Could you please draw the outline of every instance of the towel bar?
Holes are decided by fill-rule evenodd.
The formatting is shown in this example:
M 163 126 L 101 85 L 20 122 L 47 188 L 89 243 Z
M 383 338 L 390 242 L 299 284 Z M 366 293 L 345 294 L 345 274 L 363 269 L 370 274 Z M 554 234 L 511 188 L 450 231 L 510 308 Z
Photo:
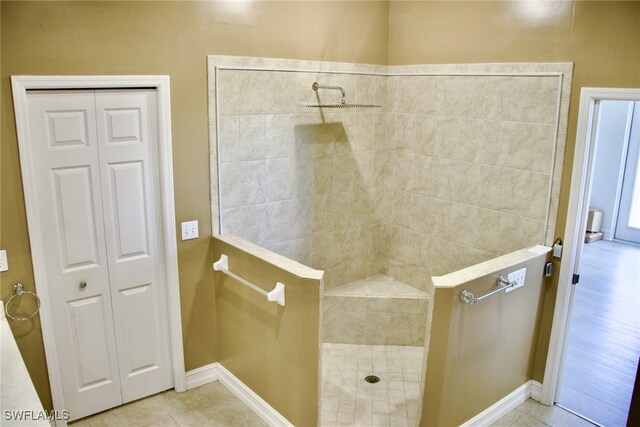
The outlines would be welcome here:
M 232 277 L 245 285 L 266 296 L 269 302 L 277 302 L 280 306 L 285 306 L 285 285 L 279 282 L 276 283 L 276 285 L 272 291 L 268 292 L 262 289 L 254 284 L 239 276 L 229 270 L 228 259 L 223 253 L 218 261 L 214 262 L 213 267 L 214 271 L 220 271 Z
M 509 281 L 501 275 L 496 279 L 496 284 L 499 288 L 479 297 L 475 297 L 472 293 L 466 290 L 462 290 L 460 294 L 460 300 L 466 303 L 470 304 L 474 304 L 483 300 L 493 295 L 506 290 L 513 287 L 517 285 L 517 281 Z

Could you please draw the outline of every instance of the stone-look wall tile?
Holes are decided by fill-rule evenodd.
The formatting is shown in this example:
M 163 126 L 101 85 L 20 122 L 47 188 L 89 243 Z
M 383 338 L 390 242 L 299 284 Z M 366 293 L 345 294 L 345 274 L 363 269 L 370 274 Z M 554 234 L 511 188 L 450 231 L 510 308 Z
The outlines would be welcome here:
M 432 209 L 432 197 L 426 196 L 420 194 L 414 193 L 411 199 L 411 214 L 410 229 L 416 232 L 427 235 L 433 234 L 433 219 L 434 213 Z
M 334 230 L 341 230 L 348 229 L 357 225 L 358 221 L 356 213 L 353 209 L 352 198 L 352 192 L 342 192 L 340 193 L 333 193 L 329 196 L 332 207 L 332 215 Z
M 367 306 L 365 298 L 344 296 L 335 296 L 325 295 L 323 300 L 324 304 L 324 311 L 329 311 L 327 312 L 336 311 L 362 312 L 366 311 Z
M 223 209 L 222 214 L 223 218 L 222 225 L 222 232 L 232 234 L 260 245 L 264 244 L 265 240 L 264 226 L 266 213 L 266 209 L 264 204 L 259 205 L 245 206 L 227 209 Z
M 421 266 L 421 250 L 422 240 L 420 234 L 404 228 L 393 226 L 385 227 L 385 237 L 387 253 L 390 258 L 398 262 L 408 266 L 415 267 Z
M 237 108 L 238 114 L 264 114 L 266 106 L 266 84 L 267 76 L 265 72 L 259 71 L 246 71 L 239 74 L 238 103 Z
M 416 86 L 414 89 L 417 94 L 414 109 L 409 113 L 423 115 L 433 115 L 437 113 L 438 99 L 438 79 L 430 78 L 418 77 Z
M 332 193 L 347 192 L 351 192 L 355 187 L 355 182 L 357 178 L 357 168 L 355 164 L 355 160 L 352 154 L 348 154 L 344 155 L 339 155 L 334 157 L 333 168 L 333 186 Z
M 220 115 L 231 115 L 238 114 L 239 92 L 239 73 L 229 70 L 220 70 L 218 73 L 217 98 L 218 111 Z
M 487 209 L 478 209 L 476 221 L 476 227 L 477 231 L 476 238 L 475 247 L 487 252 L 498 254 L 503 254 L 534 245 L 539 244 L 542 239 L 544 232 L 544 222 L 542 221 Z
M 313 159 L 307 163 L 312 169 L 313 175 L 313 188 L 312 195 L 323 195 L 331 193 L 333 188 L 334 180 L 333 157 L 319 157 Z M 303 197 L 309 194 L 298 194 L 299 197 Z
M 354 153 L 355 179 L 355 187 L 357 190 L 361 190 L 373 187 L 373 151 L 366 151 L 364 152 L 360 152 Z
M 234 115 L 228 116 L 221 116 L 219 120 L 218 133 L 219 133 L 218 142 L 219 146 L 218 153 L 220 157 L 220 161 L 223 163 L 233 161 L 246 160 L 239 157 L 235 151 L 238 145 L 238 135 L 239 131 L 238 122 L 238 116 Z
M 360 344 L 364 344 L 365 340 L 365 323 L 366 313 L 362 312 L 325 312 L 323 318 L 324 322 L 322 342 Z
M 430 227 L 431 231 L 430 234 L 443 240 L 447 240 L 458 244 L 471 246 L 475 242 L 476 227 L 476 217 L 478 208 L 474 206 L 453 202 L 441 199 L 432 199 L 430 206 Z
M 405 151 L 410 153 L 414 151 L 416 136 L 416 129 L 415 125 L 416 119 L 416 115 L 406 114 L 400 114 L 395 116 L 395 125 L 394 134 L 395 148 L 396 152 L 401 152 Z
M 443 158 L 471 162 L 476 161 L 480 151 L 483 133 L 484 124 L 482 120 L 472 119 L 448 118 L 438 118 L 436 126 L 436 150 L 435 155 Z
M 438 119 L 432 116 L 417 116 L 414 123 L 415 125 L 415 146 L 414 144 L 415 153 L 424 156 L 433 156 L 437 154 L 439 144 L 437 131 Z
M 567 133 L 568 127 L 568 121 L 569 111 L 570 99 L 567 97 L 562 97 L 560 101 L 560 109 L 559 120 L 558 133 Z
M 265 116 L 266 123 L 265 136 L 265 154 L 266 158 L 295 157 L 300 149 L 296 144 L 294 132 L 294 128 L 296 120 L 296 116 L 291 114 L 269 114 Z
M 264 194 L 265 201 L 269 202 L 292 199 L 297 195 L 297 184 L 295 180 L 298 176 L 297 159 L 293 158 L 277 158 L 266 160 L 265 173 L 263 185 L 265 189 Z M 302 170 L 301 173 L 307 172 Z
M 388 345 L 403 345 L 399 343 L 414 342 L 415 327 L 411 324 L 413 323 L 412 315 L 403 313 L 391 313 L 390 323 L 388 329 L 388 339 L 386 343 Z
M 375 77 L 366 75 L 360 75 L 356 77 L 355 100 L 350 101 L 359 104 L 375 104 Z
M 391 187 L 398 190 L 407 191 L 412 191 L 413 159 L 414 155 L 409 152 L 396 151 L 394 157 L 393 156 L 394 162 L 393 177 L 391 181 Z
M 392 311 L 392 307 L 394 303 L 391 298 L 386 298 L 366 297 L 366 311 L 371 312 L 388 313 Z
M 365 337 L 364 342 L 368 345 L 387 345 L 390 335 L 393 333 L 392 328 L 392 313 L 366 313 L 365 332 Z
M 330 232 L 328 233 L 317 233 L 312 235 L 312 268 L 328 270 L 335 268 L 341 261 L 343 257 L 342 248 L 338 245 L 335 244 L 337 237 L 337 232 Z
M 374 117 L 374 113 L 370 112 L 360 112 L 353 115 L 355 122 L 353 130 L 353 137 L 350 141 L 353 152 L 372 151 L 373 149 L 373 140 L 375 128 Z
M 556 78 L 542 77 L 533 77 L 511 76 L 509 77 L 495 77 L 487 81 L 486 118 L 492 120 L 515 121 L 535 123 L 555 124 L 558 95 L 558 84 Z
M 422 79 L 416 76 L 407 76 L 399 79 L 398 84 L 398 91 L 397 95 L 398 99 L 396 106 L 396 112 L 404 114 L 416 114 L 416 106 L 418 103 L 418 84 Z
M 482 77 L 472 76 L 446 76 L 444 77 L 436 77 L 438 89 L 437 104 L 437 114 L 443 116 L 465 118 L 484 118 L 486 115 L 486 91 L 487 79 Z
M 265 225 L 263 241 L 266 243 L 275 243 L 284 241 L 303 236 L 292 236 L 290 232 L 292 228 L 290 222 L 292 215 L 292 201 L 279 201 L 265 204 Z
M 311 265 L 312 261 L 311 256 L 311 237 L 306 237 L 304 238 L 291 240 L 277 243 L 265 244 L 265 248 L 300 263 L 307 265 Z
M 393 151 L 378 151 L 372 153 L 372 187 L 382 187 L 386 184 L 390 187 L 391 177 L 393 173 Z
M 528 178 L 529 202 L 528 209 L 525 215 L 527 217 L 539 220 L 545 220 L 546 215 L 548 210 L 550 193 L 550 176 L 546 174 L 535 173 L 531 173 Z
M 261 160 L 265 158 L 266 119 L 264 115 L 241 115 L 239 116 L 223 116 L 221 119 L 220 132 L 220 158 L 222 163 L 255 160 Z
M 429 242 L 429 272 L 434 276 L 441 276 L 452 272 L 490 259 L 496 256 L 495 254 L 477 249 L 461 245 L 444 240 L 433 238 Z
M 220 165 L 221 171 L 221 177 L 222 205 L 223 209 L 242 206 L 253 205 L 266 202 L 265 195 L 267 192 L 265 186 L 265 181 L 267 173 L 267 162 L 263 161 L 246 161 L 248 162 L 228 163 Z
M 381 106 L 380 111 L 386 111 L 387 105 L 387 84 L 388 78 L 385 76 L 374 76 L 374 103 Z
M 445 159 L 438 158 L 434 158 L 431 162 L 433 189 L 432 193 L 436 197 L 452 201 L 456 201 L 471 204 L 476 204 L 478 200 L 479 181 L 481 177 L 481 166 L 476 164 Z
M 289 218 L 283 220 L 288 226 L 290 239 L 297 239 L 310 236 L 313 232 L 314 228 L 314 197 L 306 197 L 304 198 L 299 198 L 275 203 L 286 203 L 289 208 Z
M 550 172 L 554 140 L 554 129 L 552 125 L 506 122 L 487 121 L 482 148 L 479 152 L 479 163 L 494 165 L 545 173 Z
M 392 191 L 392 213 L 391 224 L 408 229 L 411 223 L 411 199 L 412 193 L 403 191 Z
M 415 155 L 413 159 L 412 189 L 412 192 L 425 195 L 434 195 L 433 182 L 433 171 L 432 166 L 433 158 L 419 155 Z
M 264 111 L 268 113 L 292 113 L 296 111 L 295 92 L 291 87 L 292 81 L 288 73 L 280 72 L 265 72 L 264 82 L 265 86 L 265 106 Z
M 393 145 L 390 143 L 386 136 L 387 123 L 387 119 L 388 113 L 380 112 L 374 112 L 373 115 L 374 124 L 373 137 L 373 142 L 372 149 L 374 152 L 385 151 L 394 149 Z
M 311 233 L 325 233 L 333 230 L 333 209 L 331 197 L 328 195 L 319 196 L 313 197 L 311 229 L 310 227 Z
M 403 78 L 398 76 L 391 76 L 387 78 L 386 105 L 383 111 L 394 112 L 398 112 L 398 91 L 399 81 Z

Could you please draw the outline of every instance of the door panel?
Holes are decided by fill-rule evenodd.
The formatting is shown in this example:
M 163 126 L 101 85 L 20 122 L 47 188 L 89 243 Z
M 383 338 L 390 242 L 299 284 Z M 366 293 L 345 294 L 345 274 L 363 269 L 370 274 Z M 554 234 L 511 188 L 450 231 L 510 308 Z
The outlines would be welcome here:
M 109 336 L 107 332 L 111 325 L 105 324 L 105 311 L 111 307 L 104 307 L 104 299 L 99 295 L 74 301 L 68 301 L 68 310 L 69 328 L 75 337 L 73 349 L 74 357 L 78 362 L 76 366 L 79 390 L 83 392 L 96 387 L 111 383 L 111 372 L 107 369 L 110 365 L 109 356 Z
M 103 196 L 106 240 L 117 341 L 123 400 L 127 402 L 171 387 L 172 383 L 164 275 L 162 236 L 159 201 L 160 197 L 157 155 L 157 127 L 155 90 L 131 90 L 127 91 L 100 91 L 96 93 L 97 134 L 100 153 L 100 168 L 104 189 Z
M 141 161 L 109 165 L 110 173 L 110 187 L 112 191 L 111 195 L 115 233 L 113 237 L 115 241 L 114 246 L 115 251 L 114 258 L 117 263 L 131 257 L 149 256 L 145 204 L 146 194 L 143 169 Z
M 89 166 L 67 168 L 60 168 L 52 170 L 54 187 L 55 211 L 57 218 L 62 266 L 63 272 L 68 272 L 73 268 L 98 266 L 98 252 L 96 234 L 95 213 L 93 204 L 92 183 L 91 171 Z
M 37 209 L 41 220 L 40 227 L 48 286 L 65 403 L 73 420 L 122 404 L 120 377 L 118 368 L 105 240 L 97 139 L 95 131 L 95 95 L 90 91 L 48 92 L 36 91 L 27 94 L 34 180 L 36 184 Z

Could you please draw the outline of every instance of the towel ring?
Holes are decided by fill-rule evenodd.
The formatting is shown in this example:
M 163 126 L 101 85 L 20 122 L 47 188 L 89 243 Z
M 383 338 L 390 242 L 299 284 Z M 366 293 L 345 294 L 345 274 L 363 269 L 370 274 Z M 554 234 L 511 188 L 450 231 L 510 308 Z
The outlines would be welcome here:
M 38 296 L 33 292 L 24 290 L 22 283 L 15 283 L 13 286 L 13 291 L 14 293 L 7 302 L 5 308 L 6 308 L 5 313 L 8 317 L 14 320 L 20 321 L 29 320 L 33 318 L 39 311 L 40 307 L 40 300 Z M 26 294 L 30 294 L 36 299 L 37 306 L 36 310 L 29 316 L 14 316 L 10 313 L 9 308 L 10 304 L 16 297 L 21 296 Z

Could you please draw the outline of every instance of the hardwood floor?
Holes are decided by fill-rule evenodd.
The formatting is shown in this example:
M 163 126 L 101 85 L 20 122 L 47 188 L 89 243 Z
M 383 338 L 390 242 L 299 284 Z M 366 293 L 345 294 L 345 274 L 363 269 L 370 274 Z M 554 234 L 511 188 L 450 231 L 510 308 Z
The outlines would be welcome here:
M 557 399 L 559 404 L 606 427 L 621 427 L 626 425 L 627 415 L 640 354 L 640 246 L 611 241 L 598 241 L 583 246 L 582 259 L 580 263 L 580 282 L 577 286 L 572 309 L 568 342 L 559 393 Z

